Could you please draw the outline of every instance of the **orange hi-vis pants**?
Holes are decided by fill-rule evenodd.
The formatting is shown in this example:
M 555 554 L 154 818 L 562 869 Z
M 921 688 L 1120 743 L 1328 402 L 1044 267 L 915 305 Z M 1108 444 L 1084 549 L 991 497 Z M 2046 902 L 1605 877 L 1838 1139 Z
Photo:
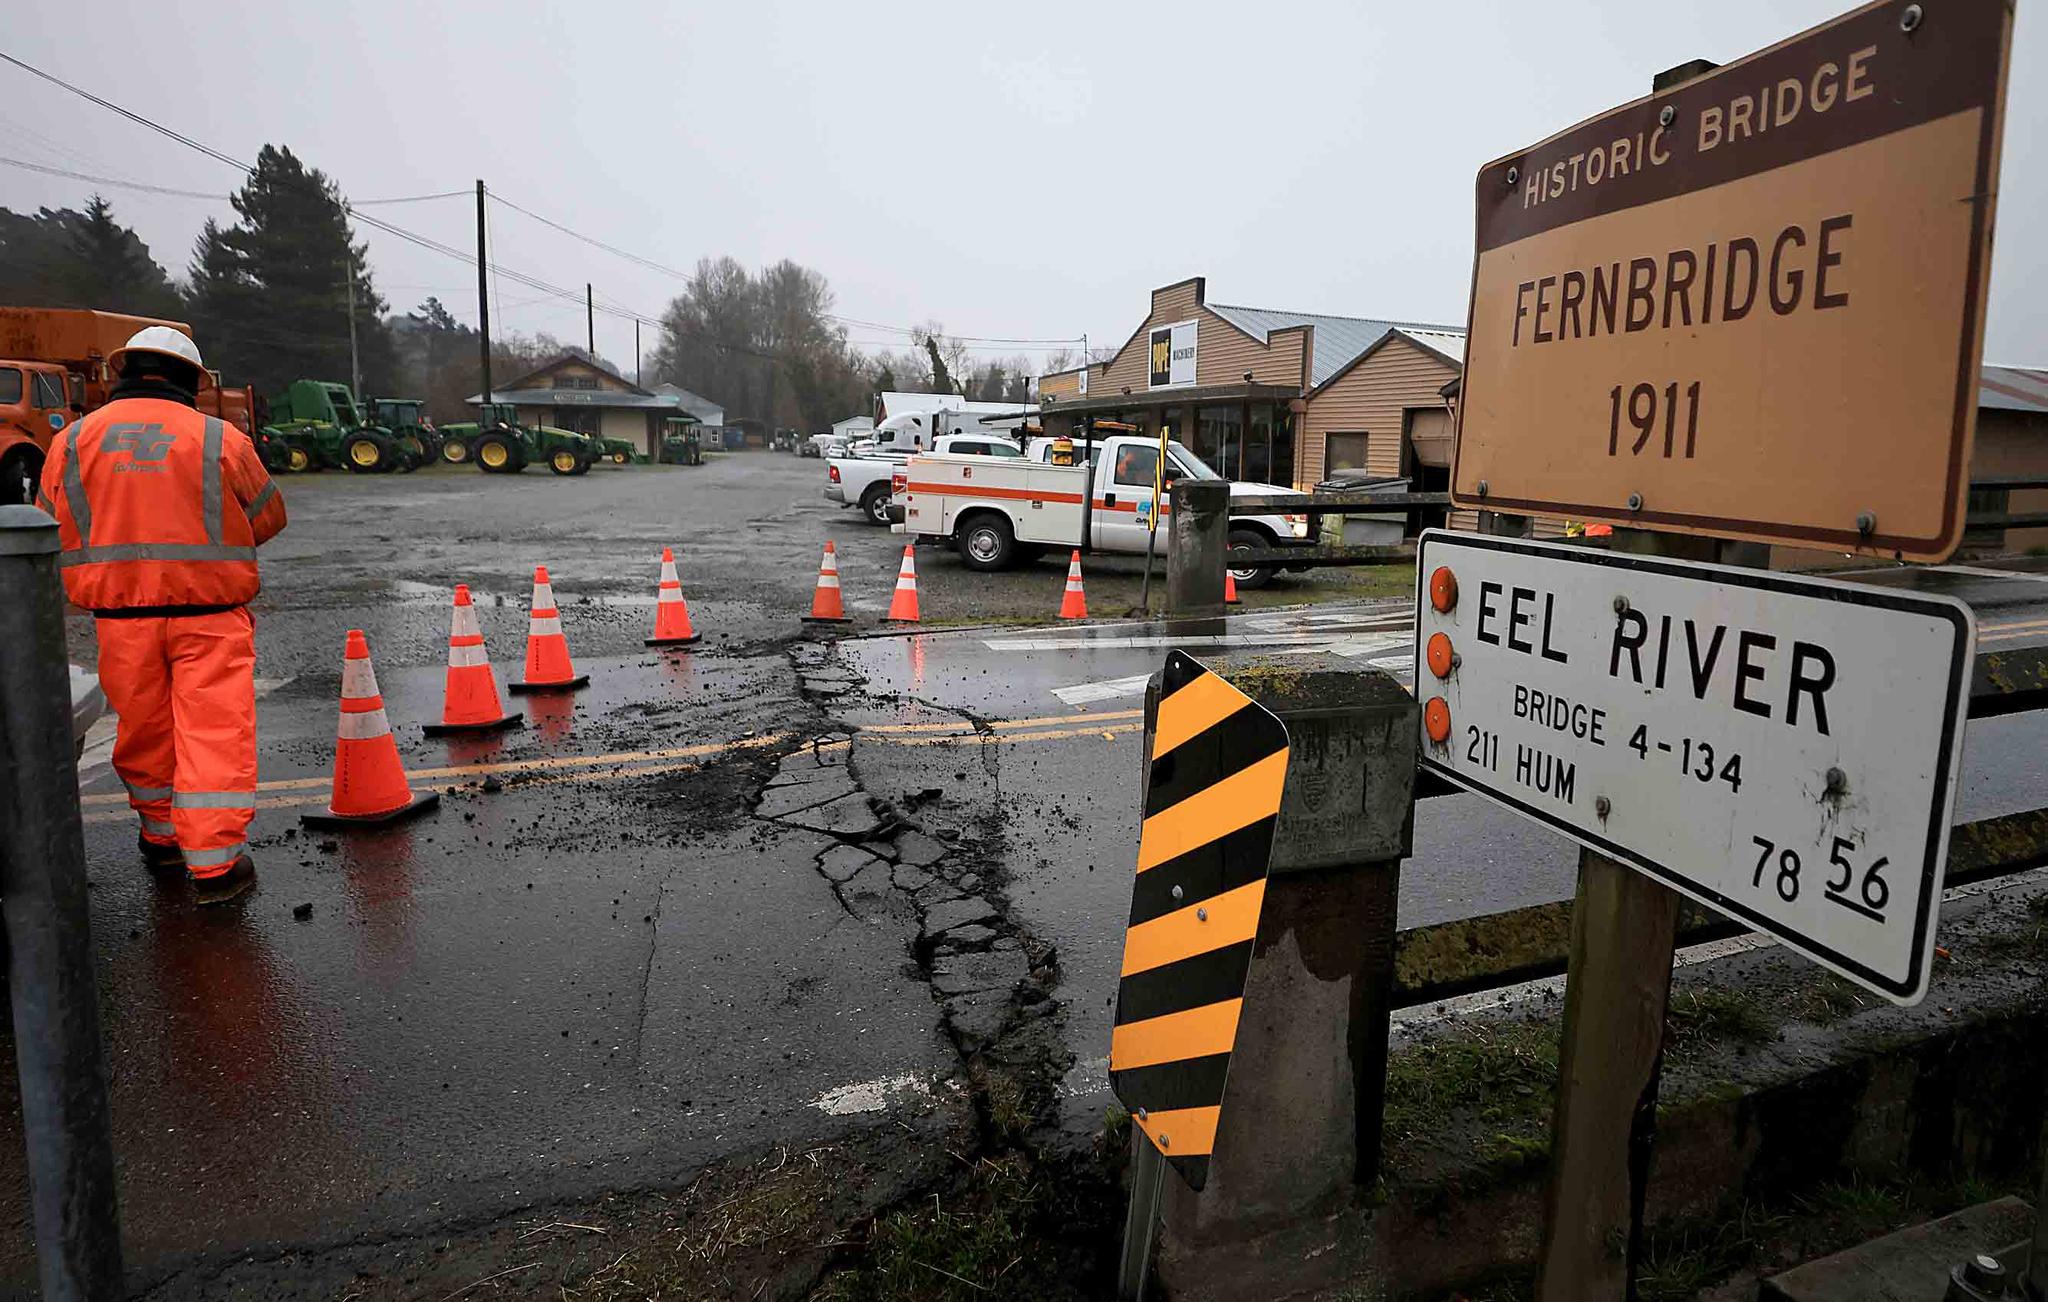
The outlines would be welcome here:
M 120 722 L 112 761 L 142 822 L 143 837 L 158 844 L 177 843 L 194 878 L 223 874 L 246 848 L 247 830 L 253 818 L 257 772 L 253 621 L 245 607 L 223 612 L 167 617 L 97 619 L 101 685 Z

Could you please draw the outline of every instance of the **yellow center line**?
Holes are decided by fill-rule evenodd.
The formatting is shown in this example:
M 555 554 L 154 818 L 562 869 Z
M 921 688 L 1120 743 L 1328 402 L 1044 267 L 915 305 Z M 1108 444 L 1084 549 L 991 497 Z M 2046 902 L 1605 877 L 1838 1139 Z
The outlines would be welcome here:
M 1084 724 L 1142 718 L 1143 709 L 1125 710 L 1023 719 L 994 721 L 987 726 L 993 731 L 1003 731 L 1059 724 Z M 888 734 L 921 732 L 956 731 L 973 726 L 959 721 L 929 723 L 877 725 L 861 729 L 863 733 L 877 733 Z
M 659 751 L 629 752 L 418 769 L 406 773 L 409 785 L 446 794 L 462 790 L 467 781 L 434 781 L 430 779 L 468 779 L 479 775 L 511 774 L 508 785 L 520 789 L 580 782 L 603 782 L 701 770 L 701 759 L 726 751 L 756 749 L 788 739 L 787 733 Z M 1051 729 L 992 735 L 971 731 L 945 735 L 884 735 L 874 740 L 895 745 L 934 745 L 987 742 L 1000 744 L 1097 736 L 1108 742 L 1137 730 L 1142 725 L 1133 720 L 1099 728 Z M 321 777 L 261 782 L 259 791 L 284 793 L 256 801 L 258 811 L 320 807 L 328 803 L 330 778 Z M 119 821 L 133 816 L 129 809 L 102 809 L 83 814 L 85 824 Z M 125 792 L 81 797 L 82 805 L 102 806 L 126 803 Z M 804 746 L 814 754 L 846 750 L 850 743 L 842 740 Z M 1073 718 L 1125 719 L 1141 710 Z M 606 763 L 617 766 L 608 772 L 590 772 Z

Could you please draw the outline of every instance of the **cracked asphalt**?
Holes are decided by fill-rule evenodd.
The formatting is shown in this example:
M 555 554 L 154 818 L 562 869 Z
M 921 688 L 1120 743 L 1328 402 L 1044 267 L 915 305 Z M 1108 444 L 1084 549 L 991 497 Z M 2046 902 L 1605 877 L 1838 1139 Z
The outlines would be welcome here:
M 111 1077 L 125 1242 L 133 1285 L 146 1297 L 335 1296 L 317 1261 L 366 1242 L 445 1233 L 608 1191 L 679 1187 L 709 1167 L 779 1146 L 827 1144 L 886 1128 L 911 1148 L 943 1152 L 944 1136 L 979 1125 L 976 1083 L 1003 1041 L 1033 1039 L 1031 1097 L 1051 1097 L 1057 957 L 1004 920 L 1002 816 L 985 741 L 958 717 L 888 709 L 858 721 L 883 728 L 872 743 L 831 712 L 855 681 L 801 627 L 823 538 L 838 538 L 856 618 L 867 624 L 884 608 L 900 545 L 818 498 L 816 462 L 741 453 L 692 468 L 599 469 L 583 480 L 491 479 L 447 468 L 400 479 L 328 475 L 283 481 L 293 525 L 266 554 L 257 612 L 261 786 L 253 839 L 260 889 L 230 910 L 198 912 L 182 883 L 153 880 L 134 857 L 132 820 L 97 736 L 81 765 L 94 934 Z M 418 725 L 437 717 L 451 584 L 470 584 L 502 684 L 517 670 L 532 564 L 549 565 L 586 691 L 512 700 L 528 726 L 485 738 L 428 740 Z M 344 631 L 365 628 L 406 768 L 444 802 L 418 822 L 350 834 L 302 832 L 297 815 L 325 803 Z M 16 1080 L 7 1072 L 0 1092 L 0 1295 L 34 1295 Z M 686 651 L 647 651 L 660 547 L 675 546 L 701 644 Z M 95 663 L 89 618 L 70 623 L 70 659 Z M 1034 576 L 1004 576 L 1035 600 Z
M 410 477 L 285 479 L 293 526 L 264 555 L 265 591 L 257 606 L 261 781 L 254 844 L 262 886 L 238 908 L 202 915 L 179 884 L 153 881 L 134 858 L 132 821 L 97 738 L 81 767 L 88 859 L 128 1258 L 136 1292 L 147 1297 L 415 1297 L 372 1248 L 441 1240 L 593 1196 L 682 1187 L 704 1171 L 784 1149 L 843 1143 L 901 1155 L 893 1190 L 961 1138 L 1039 1126 L 1074 1147 L 1101 1125 L 1107 1009 L 1137 830 L 1137 679 L 1157 665 L 1156 628 L 1105 628 L 1088 648 L 997 650 L 980 631 L 819 642 L 801 626 L 824 539 L 835 539 L 856 634 L 875 630 L 888 599 L 902 544 L 820 498 L 818 462 L 736 453 L 693 468 L 598 469 L 578 481 L 439 469 Z M 586 691 L 514 700 L 528 726 L 484 739 L 427 740 L 419 728 L 438 714 L 451 584 L 469 583 L 502 683 L 518 668 L 532 565 L 549 566 Z M 1418 862 L 1404 877 L 1403 920 L 1435 920 L 1569 893 L 1568 849 L 1455 797 L 1418 817 Z M 407 770 L 444 796 L 439 812 L 385 832 L 306 834 L 297 816 L 325 802 L 344 631 L 365 628 Z M 1063 565 L 972 577 L 947 555 L 919 553 L 926 619 L 943 624 L 1041 624 L 1063 585 Z M 1971 734 L 1962 816 L 2039 803 L 2042 771 L 2030 731 L 1996 720 Z M 32 1296 L 33 1265 L 14 1078 L 0 1088 L 0 1296 Z M 1232 622 L 1252 642 L 1347 637 L 1358 655 L 1384 653 L 1391 602 L 1324 617 L 1276 613 Z M 701 644 L 686 651 L 648 651 L 660 548 L 673 545 Z M 1135 599 L 1136 570 L 1110 561 L 1089 571 L 1098 615 Z M 1357 595 L 1321 578 L 1269 589 L 1267 600 Z M 70 626 L 70 658 L 94 663 L 89 619 Z

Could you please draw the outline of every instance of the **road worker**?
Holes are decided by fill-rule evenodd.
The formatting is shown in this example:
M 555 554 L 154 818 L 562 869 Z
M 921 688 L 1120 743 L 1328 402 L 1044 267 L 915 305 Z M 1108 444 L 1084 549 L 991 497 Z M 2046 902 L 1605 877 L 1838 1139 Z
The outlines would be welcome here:
M 140 818 L 140 852 L 151 870 L 186 869 L 200 904 L 225 903 L 253 886 L 255 865 L 245 850 L 257 779 L 253 627 L 247 604 L 260 589 L 256 548 L 286 526 L 286 509 L 248 434 L 195 408 L 196 394 L 212 381 L 191 338 L 168 326 L 140 330 L 107 359 L 119 378 L 106 405 L 72 424 L 53 442 L 41 480 L 40 506 L 61 525 L 63 580 L 71 602 L 95 614 L 102 686 L 120 722 L 112 761 Z

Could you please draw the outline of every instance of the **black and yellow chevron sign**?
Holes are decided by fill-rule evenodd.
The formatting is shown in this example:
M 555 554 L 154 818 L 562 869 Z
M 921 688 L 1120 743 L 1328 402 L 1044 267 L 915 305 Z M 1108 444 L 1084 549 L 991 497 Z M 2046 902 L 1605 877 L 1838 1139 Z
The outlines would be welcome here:
M 1213 1150 L 1261 906 L 1288 756 L 1288 734 L 1279 719 L 1193 659 L 1176 650 L 1167 659 L 1151 752 L 1136 875 L 1119 984 L 1109 1067 L 1112 1087 L 1137 1126 L 1193 1189 L 1202 1189 Z

